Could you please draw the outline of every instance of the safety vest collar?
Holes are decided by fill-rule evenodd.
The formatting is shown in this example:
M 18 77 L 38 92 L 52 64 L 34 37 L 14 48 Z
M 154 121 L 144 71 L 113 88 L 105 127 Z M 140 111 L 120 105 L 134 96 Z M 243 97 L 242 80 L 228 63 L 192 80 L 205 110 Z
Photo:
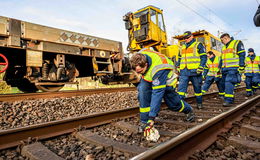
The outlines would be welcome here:
M 168 69 L 173 70 L 174 68 L 173 62 L 170 60 L 164 55 L 158 52 L 151 51 L 149 50 L 144 50 L 146 51 L 142 51 L 141 53 L 146 55 L 151 58 L 151 64 L 147 70 L 148 71 L 144 74 L 143 79 L 149 82 L 152 82 L 153 76 L 160 70 Z

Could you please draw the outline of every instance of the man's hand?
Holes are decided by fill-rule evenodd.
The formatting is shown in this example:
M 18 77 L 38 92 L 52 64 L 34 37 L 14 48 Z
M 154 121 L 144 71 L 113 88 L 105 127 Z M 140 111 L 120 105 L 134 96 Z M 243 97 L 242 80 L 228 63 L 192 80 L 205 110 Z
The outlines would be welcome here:
M 240 66 L 238 69 L 238 71 L 240 74 L 244 73 L 245 69 L 245 67 L 244 66 Z
M 144 136 L 146 137 L 150 135 L 151 134 L 154 123 L 154 121 L 152 120 L 148 120 L 146 124 L 146 126 L 144 132 Z
M 203 71 L 203 67 L 201 66 L 199 66 L 197 70 L 196 69 L 197 74 L 201 74 Z

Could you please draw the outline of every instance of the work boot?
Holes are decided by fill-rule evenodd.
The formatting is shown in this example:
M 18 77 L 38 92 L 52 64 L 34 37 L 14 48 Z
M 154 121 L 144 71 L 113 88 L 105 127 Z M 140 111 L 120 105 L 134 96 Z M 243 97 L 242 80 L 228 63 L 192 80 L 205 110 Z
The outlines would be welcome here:
M 202 103 L 198 103 L 197 106 L 198 109 L 202 109 L 203 107 Z
M 195 119 L 195 115 L 193 111 L 193 109 L 191 109 L 191 111 L 187 114 L 186 115 L 186 121 L 191 122 L 193 122 Z
M 232 104 L 233 103 L 225 102 L 223 104 L 224 107 L 230 107 Z
M 246 97 L 249 97 L 253 95 L 252 93 L 248 93 L 247 92 Z
M 222 100 L 224 100 L 224 96 L 220 96 L 218 97 Z
M 140 123 L 139 127 L 138 128 L 138 133 L 143 133 L 145 129 L 146 125 L 145 123 Z

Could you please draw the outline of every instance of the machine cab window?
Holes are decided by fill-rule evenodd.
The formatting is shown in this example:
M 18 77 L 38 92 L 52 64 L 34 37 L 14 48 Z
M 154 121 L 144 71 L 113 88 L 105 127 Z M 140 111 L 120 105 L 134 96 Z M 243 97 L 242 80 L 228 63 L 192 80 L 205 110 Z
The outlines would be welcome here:
M 160 13 L 158 13 L 158 25 L 162 31 L 165 31 L 165 27 L 163 17 L 164 16 Z
M 218 40 L 214 39 L 216 38 L 210 37 L 211 41 L 211 48 L 220 52 L 221 52 L 222 47 L 222 43 Z
M 139 17 L 148 13 L 148 10 L 143 10 L 145 11 L 139 12 L 134 14 L 134 18 L 139 18 Z
M 156 23 L 156 11 L 152 9 L 150 9 L 150 14 L 151 20 L 155 25 Z

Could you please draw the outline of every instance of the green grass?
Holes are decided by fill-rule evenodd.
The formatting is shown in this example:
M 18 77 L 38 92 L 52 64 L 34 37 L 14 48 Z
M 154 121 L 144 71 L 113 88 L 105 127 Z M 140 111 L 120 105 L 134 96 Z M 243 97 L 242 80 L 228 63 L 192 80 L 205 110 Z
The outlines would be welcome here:
M 94 81 L 90 78 L 78 78 L 76 79 L 79 83 L 78 87 L 76 84 L 67 84 L 60 90 L 75 90 L 79 89 L 80 90 L 85 89 L 89 89 L 106 88 L 114 88 L 125 87 L 129 87 L 129 84 L 123 84 L 107 85 L 103 84 L 98 81 Z M 5 81 L 2 81 L 4 74 L 0 74 L 0 94 L 20 93 L 24 93 L 21 91 L 16 87 L 12 87 L 6 84 Z M 37 91 L 40 92 L 42 91 Z

